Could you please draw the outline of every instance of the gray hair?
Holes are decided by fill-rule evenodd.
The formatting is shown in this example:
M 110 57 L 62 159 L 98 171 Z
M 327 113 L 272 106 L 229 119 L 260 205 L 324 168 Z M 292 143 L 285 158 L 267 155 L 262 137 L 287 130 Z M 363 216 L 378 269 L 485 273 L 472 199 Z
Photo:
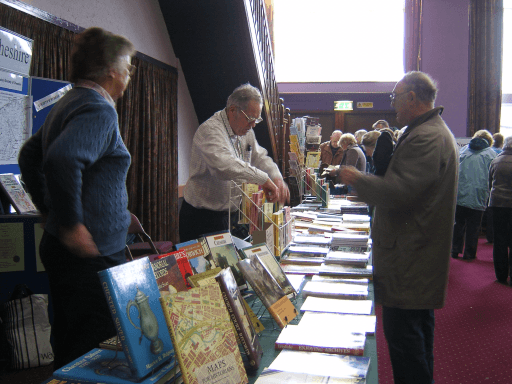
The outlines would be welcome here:
M 504 139 L 504 144 L 503 149 L 507 149 L 512 148 L 512 136 L 509 136 Z
M 231 95 L 227 98 L 227 107 L 228 109 L 233 105 L 243 110 L 247 108 L 250 101 L 254 101 L 258 102 L 262 106 L 263 104 L 263 100 L 260 92 L 258 88 L 254 87 L 248 83 L 246 83 L 236 88 Z
M 361 141 L 363 137 L 367 132 L 367 130 L 363 129 L 362 129 L 355 131 L 354 135 L 358 143 L 361 143 Z
M 385 120 L 381 119 L 381 120 L 376 121 L 372 126 L 373 129 L 377 129 L 378 124 L 384 126 L 381 128 L 389 128 L 389 123 Z
M 366 147 L 375 147 L 378 138 L 381 134 L 381 132 L 379 131 L 374 130 L 367 133 L 362 137 L 362 144 Z
M 405 84 L 407 91 L 414 91 L 419 101 L 426 104 L 434 103 L 438 92 L 437 83 L 427 74 L 423 72 L 417 71 L 413 71 L 406 73 L 401 82 Z

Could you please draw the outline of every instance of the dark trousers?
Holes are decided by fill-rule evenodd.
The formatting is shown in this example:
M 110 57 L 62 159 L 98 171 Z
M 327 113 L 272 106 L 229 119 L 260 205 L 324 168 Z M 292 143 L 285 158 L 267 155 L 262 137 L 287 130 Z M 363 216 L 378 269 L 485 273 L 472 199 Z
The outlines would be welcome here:
M 82 258 L 78 257 L 65 248 L 58 239 L 45 231 L 40 244 L 40 253 L 42 262 L 48 275 L 54 314 L 54 319 L 52 329 L 54 355 L 55 353 L 54 369 L 58 369 L 91 350 L 98 347 L 100 342 L 116 335 L 116 331 L 100 282 L 97 272 L 121 264 L 126 261 L 124 250 L 113 255 L 93 258 Z
M 512 276 L 512 250 L 512 208 L 498 207 L 492 207 L 493 214 L 494 234 L 493 259 L 496 278 L 501 281 L 505 281 L 510 276 Z
M 473 209 L 458 205 L 456 207 L 453 239 L 452 246 L 452 253 L 459 254 L 463 252 L 463 258 L 468 259 L 473 259 L 476 257 L 479 232 L 480 232 L 481 222 L 484 211 Z
M 485 216 L 486 228 L 485 232 L 486 234 L 486 240 L 491 244 L 494 240 L 493 211 L 492 207 L 487 207 L 484 216 Z
M 410 310 L 387 307 L 383 307 L 383 327 L 389 350 L 393 370 L 394 384 L 433 384 L 433 367 L 434 359 L 433 355 L 434 333 L 434 310 Z
M 179 215 L 179 230 L 180 242 L 182 242 L 197 239 L 205 234 L 213 232 L 228 231 L 229 225 L 229 213 L 226 211 L 214 211 L 206 209 L 198 209 L 183 200 Z

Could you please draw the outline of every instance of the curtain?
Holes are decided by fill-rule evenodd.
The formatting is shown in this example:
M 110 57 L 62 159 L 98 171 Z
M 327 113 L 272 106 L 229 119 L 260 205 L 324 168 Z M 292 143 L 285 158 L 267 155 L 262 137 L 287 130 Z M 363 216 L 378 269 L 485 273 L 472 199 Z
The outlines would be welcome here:
M 156 241 L 171 241 L 176 244 L 178 229 L 177 129 L 177 69 L 164 65 L 160 65 L 141 58 L 144 55 L 139 54 L 131 60 L 137 70 L 124 95 L 117 103 L 121 135 L 132 157 L 132 162 L 127 179 L 127 183 L 130 211 L 138 217 L 146 232 Z M 0 2 L 0 25 L 23 36 L 33 39 L 33 56 L 30 75 L 58 80 L 67 80 L 69 73 L 68 63 L 75 32 L 32 16 Z
M 503 0 L 470 0 L 470 7 L 469 23 L 470 37 L 469 68 L 468 136 L 472 136 L 477 130 L 486 129 L 492 133 L 499 132 L 500 126 L 501 102 L 502 62 L 503 18 Z
M 422 19 L 422 0 L 405 0 L 405 12 L 404 55 L 404 66 L 405 72 L 414 71 L 421 71 L 421 41 Z

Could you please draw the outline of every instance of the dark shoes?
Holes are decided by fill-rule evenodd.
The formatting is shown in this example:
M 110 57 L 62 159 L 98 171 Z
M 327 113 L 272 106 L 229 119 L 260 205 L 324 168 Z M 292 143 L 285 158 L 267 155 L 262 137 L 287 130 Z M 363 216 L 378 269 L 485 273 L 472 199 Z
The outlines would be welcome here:
M 507 281 L 507 279 L 497 279 L 496 282 L 497 282 L 504 285 L 509 285 Z
M 459 257 L 458 253 L 452 252 L 451 255 L 452 258 L 457 259 Z
M 471 257 L 465 256 L 463 256 L 462 259 L 466 261 L 472 261 L 476 259 L 476 256 Z

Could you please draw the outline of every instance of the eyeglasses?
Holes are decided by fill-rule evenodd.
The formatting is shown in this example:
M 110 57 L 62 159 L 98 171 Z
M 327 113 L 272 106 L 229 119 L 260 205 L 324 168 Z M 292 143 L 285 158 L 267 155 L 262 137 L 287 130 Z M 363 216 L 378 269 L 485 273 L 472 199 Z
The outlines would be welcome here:
M 390 99 L 392 103 L 394 102 L 397 96 L 410 92 L 411 91 L 406 91 L 398 93 L 393 93 L 390 95 Z
M 240 108 L 239 108 L 242 113 L 243 113 L 247 120 L 249 124 L 256 123 L 254 124 L 258 124 L 264 120 L 261 117 L 255 118 L 247 116 L 247 114 Z

